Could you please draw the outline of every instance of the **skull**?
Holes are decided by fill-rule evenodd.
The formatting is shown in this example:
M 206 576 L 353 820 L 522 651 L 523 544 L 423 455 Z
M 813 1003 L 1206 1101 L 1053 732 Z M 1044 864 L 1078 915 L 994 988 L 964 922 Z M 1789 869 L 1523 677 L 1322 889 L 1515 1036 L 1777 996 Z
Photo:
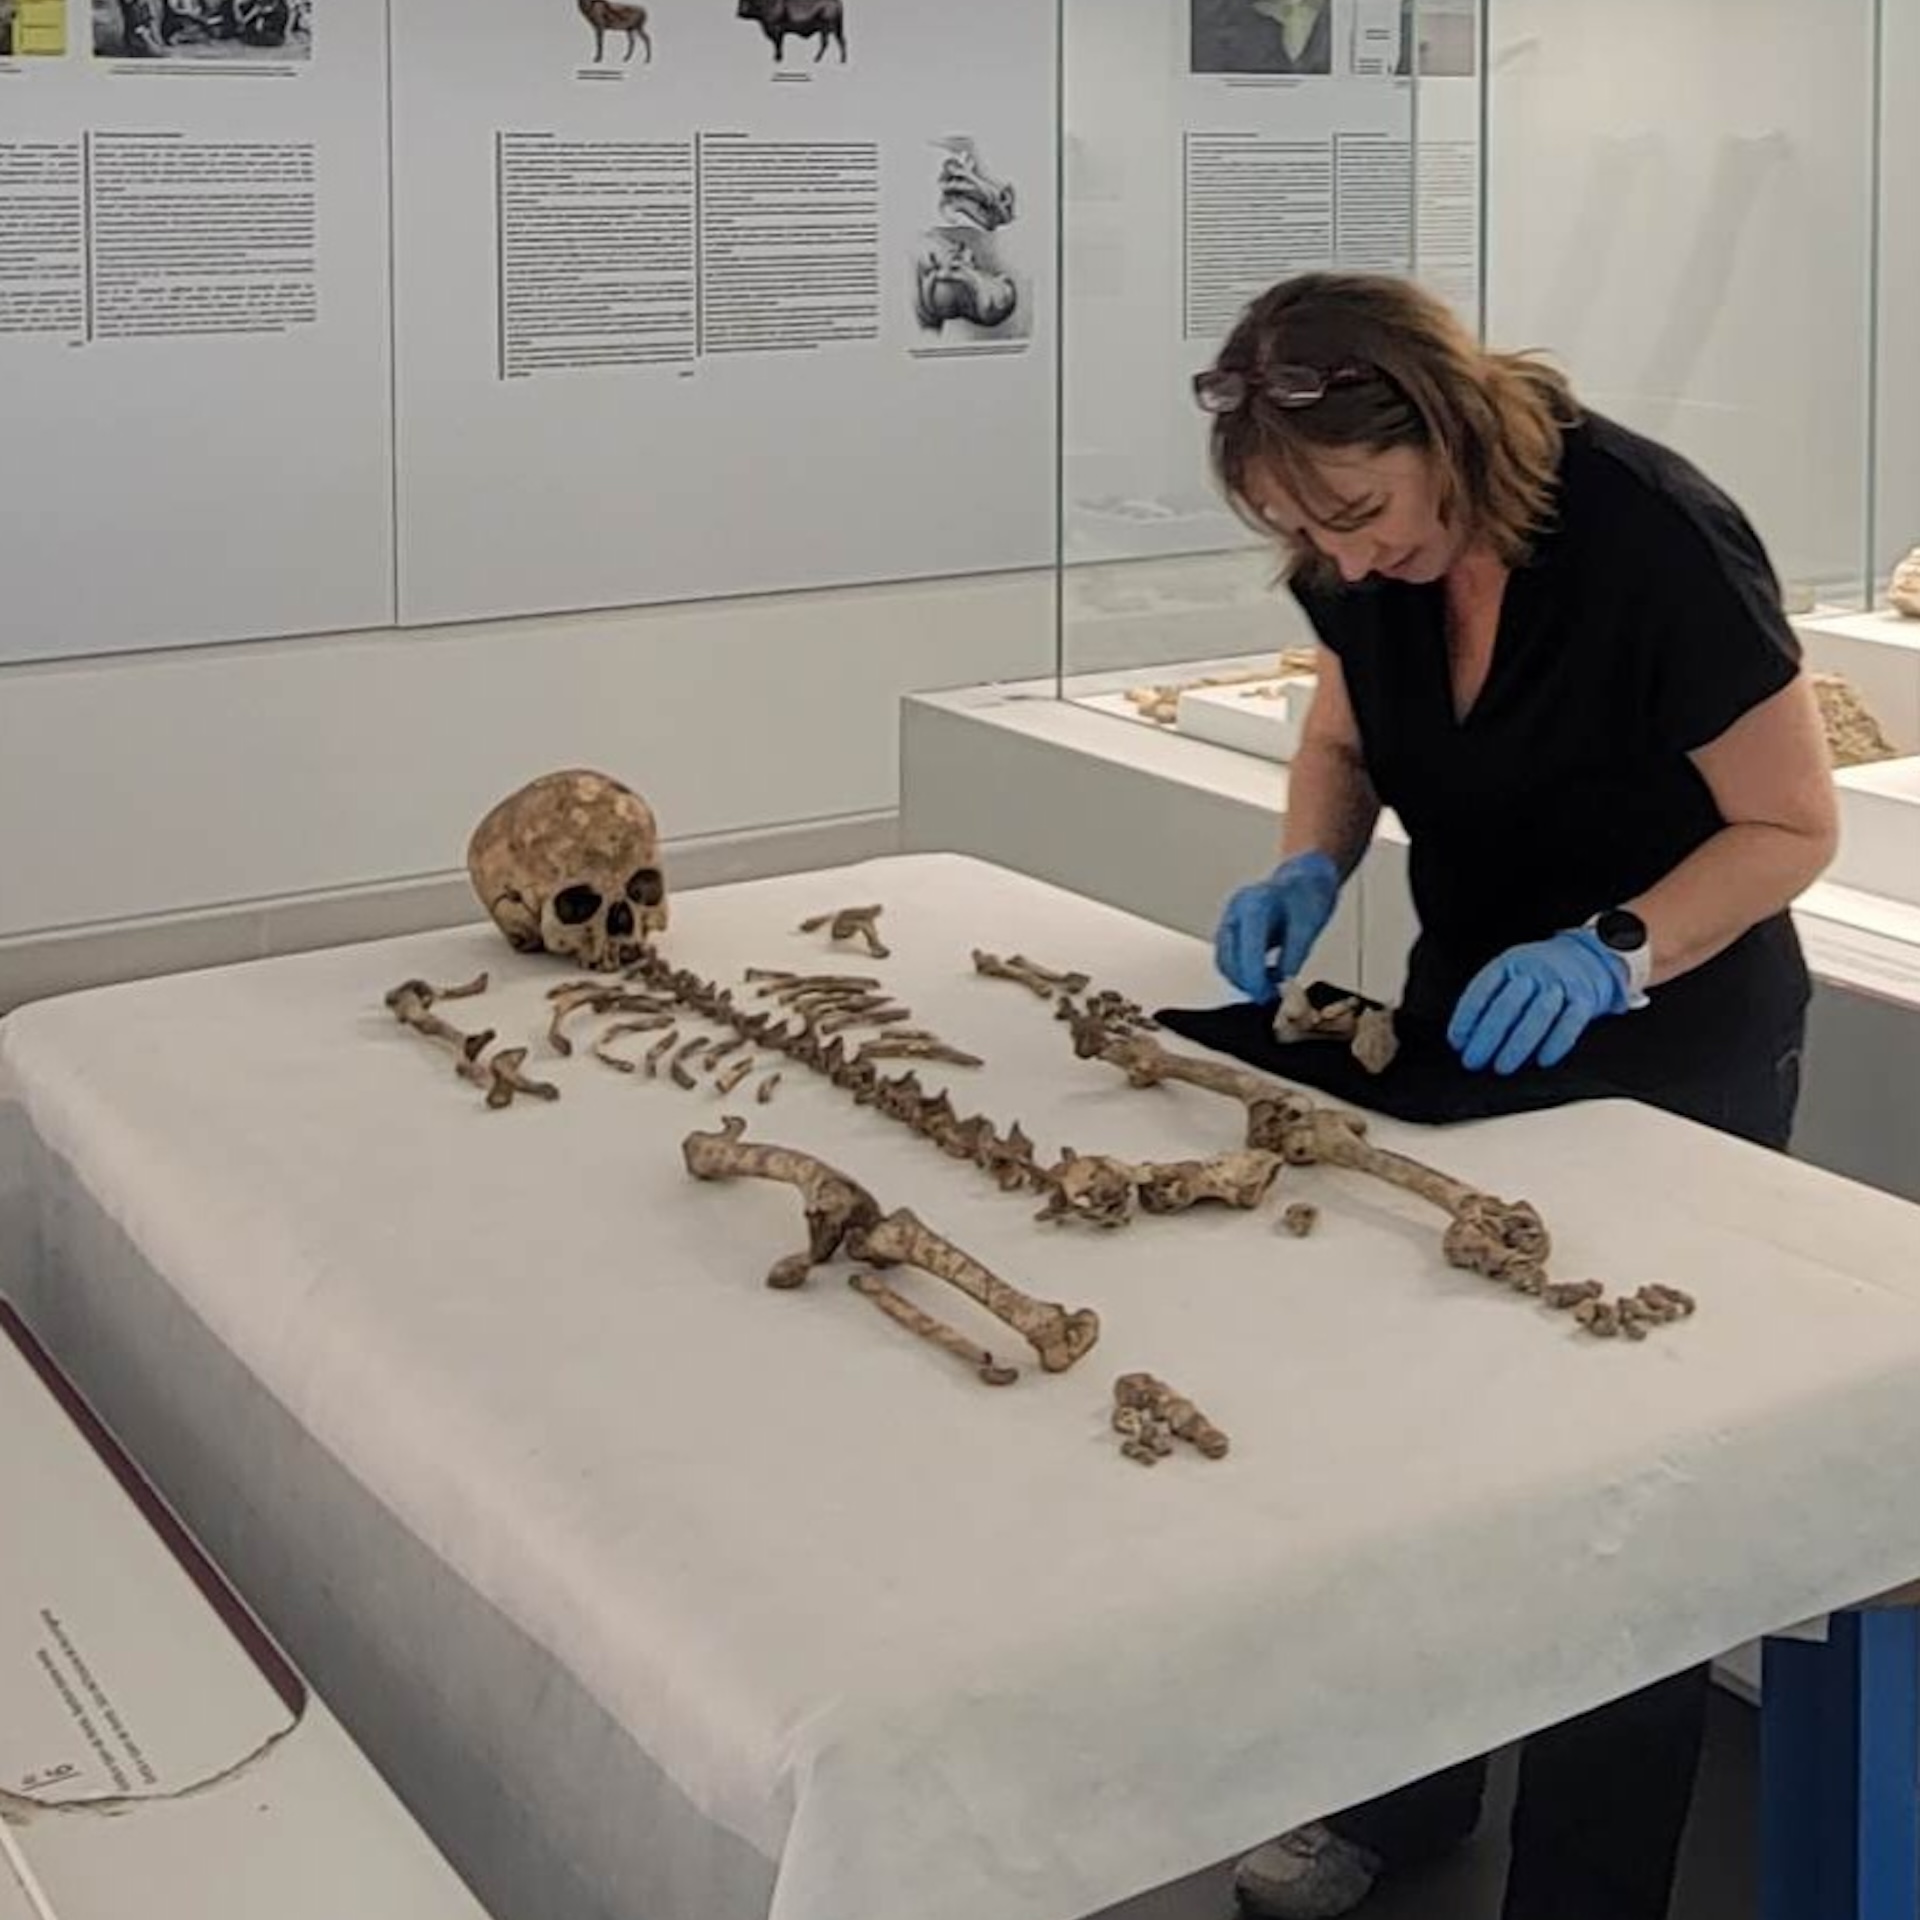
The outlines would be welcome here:
M 595 971 L 616 971 L 638 960 L 646 939 L 669 925 L 669 907 L 654 815 L 645 800 L 618 781 L 590 770 L 570 770 L 543 775 L 496 804 L 475 829 L 468 846 L 467 869 L 482 906 L 516 950 L 565 956 Z

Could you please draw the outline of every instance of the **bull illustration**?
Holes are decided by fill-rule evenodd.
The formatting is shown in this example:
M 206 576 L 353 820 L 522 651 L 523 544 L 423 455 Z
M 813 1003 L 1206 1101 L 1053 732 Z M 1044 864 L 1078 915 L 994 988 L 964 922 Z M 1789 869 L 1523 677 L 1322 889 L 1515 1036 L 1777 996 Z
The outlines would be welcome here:
M 738 18 L 757 21 L 773 47 L 775 62 L 784 60 L 784 41 L 789 35 L 804 39 L 812 36 L 817 42 L 815 63 L 824 57 L 830 43 L 837 44 L 842 64 L 847 57 L 844 23 L 843 0 L 738 0 Z

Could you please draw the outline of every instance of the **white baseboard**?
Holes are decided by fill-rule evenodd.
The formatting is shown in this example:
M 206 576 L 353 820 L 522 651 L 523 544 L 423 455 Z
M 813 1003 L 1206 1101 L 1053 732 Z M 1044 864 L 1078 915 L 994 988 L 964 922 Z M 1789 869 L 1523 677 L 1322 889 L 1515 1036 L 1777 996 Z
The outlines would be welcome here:
M 314 894 L 244 901 L 192 912 L 24 935 L 0 941 L 0 1013 L 25 1002 L 115 983 L 465 924 L 481 914 L 463 869 Z M 889 811 L 668 842 L 663 850 L 669 885 L 681 890 L 846 864 L 895 852 L 899 846 L 899 815 Z

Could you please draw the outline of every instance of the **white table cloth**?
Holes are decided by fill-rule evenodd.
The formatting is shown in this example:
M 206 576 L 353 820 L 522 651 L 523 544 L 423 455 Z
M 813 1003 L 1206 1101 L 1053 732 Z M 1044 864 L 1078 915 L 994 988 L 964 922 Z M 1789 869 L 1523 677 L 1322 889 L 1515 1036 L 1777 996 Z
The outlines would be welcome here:
M 1592 1341 L 1540 1307 L 1443 1265 L 1433 1211 L 1347 1174 L 1289 1170 L 1263 1211 L 1147 1219 L 1113 1235 L 1035 1225 L 1034 1208 L 792 1065 L 769 1107 L 548 1054 L 543 994 L 566 970 L 515 956 L 484 926 L 94 992 L 23 1009 L 0 1024 L 0 1282 L 103 1405 L 503 1920 L 612 1915 L 666 1920 L 1071 1920 L 1272 1833 L 1920 1572 L 1920 1210 L 1628 1104 L 1427 1132 L 1376 1122 L 1374 1135 L 1545 1213 L 1561 1276 L 1686 1285 L 1701 1312 L 1641 1344 Z M 667 949 L 675 962 L 731 982 L 746 965 L 876 972 L 919 1018 L 988 1062 L 924 1077 L 1054 1147 L 1172 1159 L 1239 1145 L 1238 1109 L 1197 1089 L 1133 1091 L 1107 1066 L 1077 1061 L 1042 1001 L 972 972 L 976 944 L 1079 969 L 1151 1006 L 1218 995 L 1202 946 L 1035 882 L 954 857 L 915 857 L 680 896 Z M 1069 1374 L 1043 1376 L 1011 1336 L 984 1335 L 1024 1375 L 997 1391 L 888 1322 L 829 1270 L 792 1295 L 762 1285 L 769 1264 L 801 1243 L 798 1199 L 784 1186 L 691 1181 L 679 1142 L 733 1109 L 757 1137 L 815 1150 L 1034 1293 L 1101 1313 L 1101 1343 Z M 455 983 L 487 967 L 490 992 L 440 1011 L 526 1040 L 564 1097 L 489 1113 L 437 1048 L 393 1023 L 381 995 L 408 975 Z M 1192 1396 L 1233 1438 L 1224 1462 L 1181 1451 L 1150 1472 L 1121 1460 L 1106 1421 L 1114 1375 L 1145 1367 Z M 888 961 L 794 931 L 803 913 L 882 900 Z M 1285 1200 L 1319 1203 L 1318 1233 L 1296 1241 L 1275 1226 Z M 960 1297 L 919 1281 L 917 1296 L 961 1319 Z

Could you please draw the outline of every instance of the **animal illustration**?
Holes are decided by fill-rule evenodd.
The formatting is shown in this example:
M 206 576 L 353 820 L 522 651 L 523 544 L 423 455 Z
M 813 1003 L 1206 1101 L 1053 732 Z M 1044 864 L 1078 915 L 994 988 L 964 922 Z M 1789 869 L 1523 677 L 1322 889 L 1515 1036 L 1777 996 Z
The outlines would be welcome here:
M 989 233 L 1015 219 L 1016 197 L 1013 185 L 996 179 L 982 168 L 970 141 L 958 140 L 949 143 L 950 155 L 942 164 L 939 179 L 942 218 L 966 221 Z
M 637 43 L 645 48 L 646 61 L 650 64 L 653 56 L 652 42 L 647 31 L 647 8 L 637 4 L 623 4 L 621 0 L 578 0 L 579 12 L 592 28 L 595 36 L 594 62 L 598 65 L 603 59 L 605 38 L 609 31 L 626 33 L 627 43 L 623 63 L 632 59 Z
M 1019 294 L 1013 278 L 980 260 L 967 239 L 931 234 L 915 264 L 916 311 L 922 327 L 941 332 L 949 321 L 961 320 L 989 330 L 1004 326 L 1018 309 Z
M 738 18 L 757 21 L 773 47 L 775 62 L 784 60 L 784 40 L 789 36 L 817 39 L 815 63 L 823 58 L 831 42 L 837 44 L 841 63 L 847 60 L 843 0 L 738 0 Z

